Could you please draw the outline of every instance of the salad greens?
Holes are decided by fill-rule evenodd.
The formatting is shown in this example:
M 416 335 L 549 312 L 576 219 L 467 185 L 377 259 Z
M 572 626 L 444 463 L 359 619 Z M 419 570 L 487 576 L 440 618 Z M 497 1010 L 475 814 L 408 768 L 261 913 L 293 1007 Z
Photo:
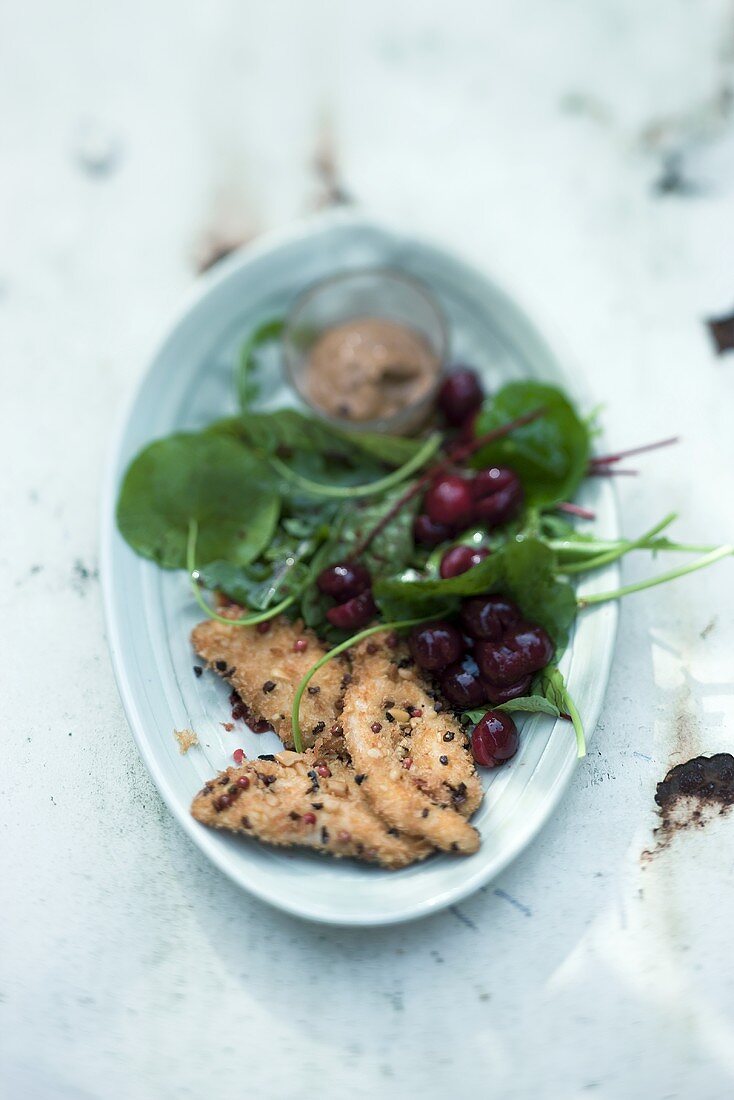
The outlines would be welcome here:
M 504 423 L 514 420 L 532 408 L 544 407 L 544 416 L 478 451 L 471 460 L 473 467 L 510 466 L 520 476 L 528 504 L 547 508 L 561 501 L 572 499 L 585 475 L 589 461 L 591 444 L 589 427 L 578 415 L 567 397 L 556 387 L 534 381 L 510 382 L 485 404 L 478 417 L 474 430 L 477 437 Z
M 583 725 L 557 666 L 576 616 L 584 608 L 682 576 L 731 554 L 733 548 L 679 544 L 661 533 L 677 518 L 672 513 L 639 538 L 607 540 L 572 522 L 556 508 L 571 501 L 585 476 L 602 464 L 607 472 L 618 456 L 591 459 L 592 430 L 562 390 L 536 381 L 511 382 L 486 399 L 475 420 L 471 442 L 436 431 L 411 439 L 344 430 L 297 408 L 261 409 L 257 351 L 283 334 L 283 321 L 275 317 L 257 328 L 244 343 L 235 374 L 240 413 L 217 421 L 198 432 L 175 433 L 144 448 L 132 461 L 123 479 L 116 512 L 119 530 L 135 552 L 167 569 L 188 569 L 195 598 L 208 615 L 230 623 L 255 624 L 281 614 L 302 620 L 332 646 L 298 686 L 293 713 L 294 742 L 300 746 L 299 703 L 310 677 L 328 660 L 379 630 L 404 628 L 454 613 L 466 596 L 500 593 L 512 598 L 526 619 L 543 626 L 555 645 L 555 662 L 533 678 L 531 693 L 494 708 L 570 718 L 575 729 L 579 755 L 584 755 Z M 526 501 L 520 515 L 502 527 L 469 529 L 431 552 L 415 544 L 412 530 L 423 492 L 437 475 L 451 470 L 459 461 L 477 468 L 505 465 L 519 474 Z M 324 568 L 344 560 L 358 561 L 368 569 L 381 622 L 351 635 L 327 621 L 332 601 L 321 593 L 315 581 Z M 695 559 L 650 579 L 578 600 L 571 580 L 617 560 L 633 550 L 703 554 Z M 467 571 L 447 579 L 439 575 L 440 556 L 455 542 L 482 548 L 490 554 Z M 223 616 L 210 605 L 203 592 L 221 594 L 248 610 L 238 620 Z M 464 721 L 476 723 L 487 707 L 464 712 Z
M 204 561 L 223 559 L 238 565 L 246 565 L 260 556 L 270 543 L 277 526 L 281 500 L 267 466 L 253 453 L 229 438 L 205 433 L 177 433 L 149 445 L 133 460 L 124 478 L 117 507 L 117 523 L 123 536 L 137 553 L 168 569 L 184 568 L 190 520 L 196 520 L 200 524 L 199 554 Z
M 553 552 L 536 537 L 519 535 L 510 540 L 468 571 L 450 579 L 416 577 L 405 574 L 376 582 L 374 588 L 376 602 L 387 618 L 418 608 L 437 617 L 439 609 L 449 606 L 456 610 L 461 598 L 483 594 L 502 593 L 511 597 L 526 617 L 545 628 L 560 650 L 565 648 L 570 627 L 576 615 L 577 603 L 575 594 L 569 582 L 558 576 Z

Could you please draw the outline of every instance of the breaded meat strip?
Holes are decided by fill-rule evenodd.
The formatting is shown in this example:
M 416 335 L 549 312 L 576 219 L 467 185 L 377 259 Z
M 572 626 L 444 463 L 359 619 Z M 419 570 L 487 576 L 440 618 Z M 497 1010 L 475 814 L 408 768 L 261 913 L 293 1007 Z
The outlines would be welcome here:
M 353 651 L 352 681 L 345 694 L 341 723 L 354 768 L 362 779 L 362 787 L 374 808 L 388 822 L 403 832 L 422 837 L 440 849 L 470 853 L 476 851 L 480 842 L 478 832 L 465 820 L 480 804 L 483 793 L 468 746 L 468 739 L 453 716 L 434 710 L 434 701 L 411 668 L 401 668 L 384 636 L 377 634 Z
M 327 650 L 301 622 L 292 623 L 280 616 L 258 628 L 229 625 L 213 620 L 207 620 L 197 625 L 192 632 L 191 639 L 194 649 L 218 674 L 228 680 L 238 692 L 254 721 L 263 720 L 270 723 L 287 747 L 294 747 L 290 717 L 295 689 L 304 675 Z M 328 731 L 337 719 L 344 691 L 342 680 L 349 667 L 343 660 L 335 659 L 324 666 L 312 679 L 302 701 L 300 713 L 301 727 L 305 746 L 311 746 L 319 735 Z M 220 612 L 234 619 L 247 614 L 242 608 L 234 607 Z
M 203 824 L 253 836 L 272 845 L 306 847 L 340 857 L 350 857 L 395 869 L 425 858 L 434 850 L 428 843 L 414 837 L 403 836 L 375 813 L 365 797 L 354 770 L 342 761 L 309 751 L 302 754 L 287 751 L 249 761 L 239 767 L 231 767 L 209 782 L 195 798 L 190 812 Z

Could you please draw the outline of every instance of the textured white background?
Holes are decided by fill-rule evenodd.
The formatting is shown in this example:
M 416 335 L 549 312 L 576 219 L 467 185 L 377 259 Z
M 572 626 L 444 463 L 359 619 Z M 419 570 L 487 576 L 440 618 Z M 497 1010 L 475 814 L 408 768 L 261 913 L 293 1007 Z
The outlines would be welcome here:
M 139 763 L 117 696 L 105 647 L 96 569 L 99 484 L 112 424 L 206 250 L 284 223 L 326 201 L 335 181 L 371 210 L 446 241 L 515 288 L 540 325 L 560 334 L 604 408 L 608 436 L 619 447 L 680 431 L 683 445 L 639 461 L 645 475 L 620 483 L 624 526 L 636 533 L 672 507 L 683 513 L 679 529 L 701 541 L 734 539 L 734 358 L 715 359 L 702 319 L 734 306 L 734 4 L 720 0 L 541 0 L 316 2 L 5 0 L 0 6 L 0 343 L 2 796 L 0 1093 L 10 1098 L 331 1097 L 479 1095 L 515 1098 L 726 1098 L 734 1088 L 734 965 L 729 941 L 734 900 L 734 821 L 724 818 L 675 842 L 645 867 L 639 855 L 651 842 L 655 784 L 671 765 L 702 751 L 732 750 L 732 563 L 627 601 L 601 729 L 556 818 L 502 879 L 456 909 L 421 923 L 379 932 L 324 930 L 281 916 L 236 890 L 180 835 Z M 629 580 L 651 567 L 639 558 L 624 567 Z

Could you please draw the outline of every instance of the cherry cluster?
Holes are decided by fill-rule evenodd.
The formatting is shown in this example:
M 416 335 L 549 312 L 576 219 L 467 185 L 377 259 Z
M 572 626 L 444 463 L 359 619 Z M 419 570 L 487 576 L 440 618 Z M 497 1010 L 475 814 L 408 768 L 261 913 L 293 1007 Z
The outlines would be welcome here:
M 470 597 L 463 601 L 459 615 L 460 627 L 446 621 L 431 622 L 414 628 L 409 639 L 411 653 L 417 664 L 434 676 L 444 697 L 458 709 L 469 710 L 487 705 L 496 706 L 530 693 L 533 676 L 551 661 L 554 650 L 553 643 L 542 626 L 523 620 L 520 610 L 512 601 L 501 595 Z M 489 728 L 503 731 L 503 746 L 508 747 L 514 725 L 509 716 L 500 712 L 488 712 L 497 716 L 491 720 L 485 715 L 473 732 L 472 740 L 475 758 L 481 765 L 492 766 L 513 755 L 517 748 L 516 731 L 513 751 L 505 756 L 494 756 L 494 764 L 488 764 L 486 747 Z
M 517 474 L 507 467 L 489 467 L 472 474 L 468 471 L 442 472 L 431 482 L 424 496 L 422 510 L 415 520 L 413 530 L 416 543 L 428 548 L 433 548 L 456 537 L 472 526 L 481 526 L 491 530 L 508 522 L 516 516 L 522 508 L 524 497 L 522 485 Z M 464 438 L 473 436 L 474 423 L 484 396 L 477 374 L 468 368 L 457 368 L 447 376 L 438 394 L 438 407 L 448 424 L 459 429 Z M 476 565 L 488 555 L 488 550 L 456 545 L 447 551 L 440 562 L 440 575 L 445 579 L 459 575 Z

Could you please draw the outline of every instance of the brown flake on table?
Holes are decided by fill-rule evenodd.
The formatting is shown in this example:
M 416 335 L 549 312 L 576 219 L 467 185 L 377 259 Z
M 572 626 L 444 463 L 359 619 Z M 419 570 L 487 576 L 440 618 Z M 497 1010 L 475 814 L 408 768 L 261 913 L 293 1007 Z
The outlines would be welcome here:
M 179 750 L 181 754 L 185 754 L 193 747 L 199 745 L 198 735 L 190 729 L 184 729 L 180 730 L 176 729 L 174 733 L 179 745 Z

